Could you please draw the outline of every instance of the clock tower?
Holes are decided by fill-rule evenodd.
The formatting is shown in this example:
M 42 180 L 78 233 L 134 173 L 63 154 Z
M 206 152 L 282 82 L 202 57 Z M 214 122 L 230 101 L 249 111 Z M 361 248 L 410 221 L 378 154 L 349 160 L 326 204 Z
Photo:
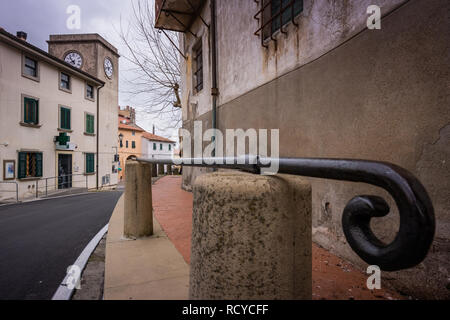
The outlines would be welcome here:
M 101 179 L 109 175 L 111 184 L 117 183 L 117 173 L 113 172 L 112 166 L 117 146 L 118 134 L 118 109 L 119 57 L 118 50 L 101 36 L 97 34 L 69 34 L 67 35 L 51 35 L 48 41 L 48 50 L 50 54 L 80 69 L 105 82 L 105 86 L 100 90 L 99 97 L 99 128 L 95 131 L 99 138 L 99 168 L 110 168 L 104 172 L 99 172 L 99 186 L 103 185 Z M 97 90 L 95 93 L 95 99 L 97 99 Z

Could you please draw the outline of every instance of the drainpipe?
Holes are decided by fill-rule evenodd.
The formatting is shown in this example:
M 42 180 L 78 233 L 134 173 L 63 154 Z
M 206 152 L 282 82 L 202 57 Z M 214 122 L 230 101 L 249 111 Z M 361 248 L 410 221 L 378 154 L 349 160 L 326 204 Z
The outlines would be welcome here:
M 98 191 L 99 187 L 99 132 L 99 123 L 100 99 L 100 91 L 104 86 L 104 84 L 97 88 L 97 120 L 96 145 L 96 188 Z
M 211 45 L 212 83 L 211 96 L 212 94 L 212 129 L 217 129 L 217 114 L 216 110 L 217 104 L 217 97 L 219 93 L 217 86 L 217 63 L 216 40 L 216 0 L 211 0 L 210 6 L 210 10 L 211 20 L 210 27 Z M 212 156 L 214 157 L 216 154 L 216 146 L 214 146 L 214 150 Z M 216 139 L 215 132 L 213 137 L 214 145 Z

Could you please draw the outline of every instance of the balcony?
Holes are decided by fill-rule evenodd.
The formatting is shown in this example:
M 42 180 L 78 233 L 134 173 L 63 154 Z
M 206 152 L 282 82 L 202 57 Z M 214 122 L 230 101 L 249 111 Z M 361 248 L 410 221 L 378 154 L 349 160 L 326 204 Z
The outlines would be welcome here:
M 190 27 L 195 20 L 206 1 L 207 0 L 155 0 L 155 10 L 156 14 L 155 25 L 156 28 L 180 32 L 190 32 Z

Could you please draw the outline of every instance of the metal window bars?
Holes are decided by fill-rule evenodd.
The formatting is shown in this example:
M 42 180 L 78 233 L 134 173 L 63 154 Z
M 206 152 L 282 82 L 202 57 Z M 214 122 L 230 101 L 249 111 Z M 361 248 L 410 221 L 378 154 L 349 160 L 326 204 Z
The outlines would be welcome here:
M 261 45 L 266 48 L 269 46 L 264 42 L 269 36 L 272 41 L 276 42 L 276 39 L 273 37 L 272 24 L 275 20 L 275 19 L 279 19 L 280 25 L 280 32 L 286 35 L 288 33 L 282 29 L 284 26 L 283 21 L 283 13 L 289 9 L 291 10 L 291 21 L 295 26 L 299 26 L 295 21 L 295 8 L 294 6 L 297 0 L 292 0 L 283 8 L 283 0 L 254 0 L 257 4 L 261 3 L 261 9 L 254 15 L 254 19 L 260 22 L 260 26 L 253 34 L 261 37 Z M 280 1 L 280 8 L 278 12 L 274 14 L 270 13 L 270 18 L 266 21 L 264 14 L 266 9 L 272 6 L 273 1 Z M 264 29 L 270 25 L 269 35 L 266 37 L 264 33 Z
M 342 219 L 342 225 L 345 237 L 353 250 L 368 264 L 377 265 L 384 271 L 394 271 L 413 267 L 423 261 L 429 250 L 434 237 L 435 229 L 435 219 L 433 206 L 426 190 L 418 179 L 408 171 L 396 165 L 386 162 L 350 159 L 292 158 L 269 158 L 256 156 L 247 156 L 231 158 L 181 158 L 182 166 L 234 169 L 242 170 L 256 174 L 261 173 L 262 168 L 267 168 L 274 160 L 278 163 L 279 173 L 326 179 L 367 183 L 385 189 L 393 198 L 397 206 L 400 217 L 400 225 L 399 230 L 394 240 L 388 244 L 383 243 L 371 230 L 370 223 L 372 218 L 387 216 L 390 209 L 386 201 L 379 196 L 367 195 L 359 195 L 351 199 L 344 208 Z M 135 160 L 155 164 L 180 164 L 172 159 L 146 159 L 138 158 Z

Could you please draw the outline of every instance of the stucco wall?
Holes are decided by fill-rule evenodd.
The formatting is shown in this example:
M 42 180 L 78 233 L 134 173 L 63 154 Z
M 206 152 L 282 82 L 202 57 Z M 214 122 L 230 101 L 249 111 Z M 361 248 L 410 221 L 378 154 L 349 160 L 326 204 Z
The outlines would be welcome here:
M 222 101 L 227 101 L 218 108 L 218 128 L 280 128 L 280 156 L 355 158 L 388 161 L 399 165 L 413 172 L 428 190 L 434 205 L 437 221 L 435 241 L 426 260 L 417 267 L 397 272 L 383 272 L 384 279 L 406 293 L 421 298 L 442 298 L 450 296 L 447 288 L 450 275 L 450 162 L 450 116 L 448 86 L 450 60 L 449 55 L 450 33 L 449 2 L 444 0 L 411 0 L 382 19 L 382 30 L 365 30 L 345 43 L 314 60 L 314 54 L 308 54 L 311 61 L 247 93 L 237 96 L 239 92 L 251 88 L 243 84 L 245 77 L 233 80 L 233 73 L 225 70 L 223 65 L 233 68 L 223 58 L 219 60 L 221 74 L 228 82 L 219 82 Z M 373 225 L 378 236 L 385 241 L 392 240 L 398 227 L 398 215 L 391 199 L 385 192 L 366 185 L 311 179 L 313 194 L 313 240 L 361 267 L 367 266 L 352 251 L 345 241 L 340 221 L 343 208 L 352 197 L 359 194 L 375 194 L 384 196 L 391 205 L 392 213 L 384 218 L 374 219 Z M 184 168 L 184 185 L 190 186 L 200 171 Z M 244 72 L 257 79 L 262 69 L 260 65 Z M 209 128 L 212 115 L 208 112 L 197 117 Z M 185 121 L 184 127 L 192 130 L 192 121 Z M 243 54 L 239 54 L 234 61 L 244 59 Z M 299 49 L 307 50 L 307 44 Z
M 21 66 L 22 62 L 22 53 L 18 50 L 0 42 L 0 143 L 9 142 L 8 147 L 0 146 L 0 165 L 3 166 L 3 160 L 16 160 L 16 178 L 18 167 L 18 150 L 37 150 L 43 152 L 43 177 L 53 177 L 58 175 L 57 169 L 58 153 L 65 153 L 55 150 L 55 144 L 52 139 L 58 135 L 59 119 L 58 105 L 71 107 L 71 141 L 79 146 L 74 152 L 65 152 L 73 155 L 73 174 L 83 174 L 85 170 L 85 152 L 96 153 L 96 136 L 85 136 L 85 112 L 89 112 L 97 117 L 96 102 L 85 99 L 85 88 L 86 82 L 72 75 L 72 93 L 67 93 L 58 89 L 59 83 L 59 70 L 55 67 L 44 62 L 40 62 L 40 83 L 22 76 Z M 39 99 L 39 121 L 42 126 L 38 128 L 23 127 L 19 124 L 22 117 L 22 94 L 30 95 Z M 35 195 L 34 181 L 21 181 L 19 185 L 20 197 Z M 77 177 L 74 186 L 85 187 L 85 177 Z M 89 176 L 89 188 L 95 187 L 95 176 Z M 3 193 L 0 197 L 9 198 L 15 198 L 13 193 Z M 13 190 L 10 186 L 0 185 L 0 190 Z M 40 183 L 40 191 L 44 191 L 44 181 Z M 0 170 L 0 181 L 3 181 L 3 170 Z M 49 185 L 54 185 L 54 181 L 49 181 Z M 110 163 L 107 168 L 111 170 Z

